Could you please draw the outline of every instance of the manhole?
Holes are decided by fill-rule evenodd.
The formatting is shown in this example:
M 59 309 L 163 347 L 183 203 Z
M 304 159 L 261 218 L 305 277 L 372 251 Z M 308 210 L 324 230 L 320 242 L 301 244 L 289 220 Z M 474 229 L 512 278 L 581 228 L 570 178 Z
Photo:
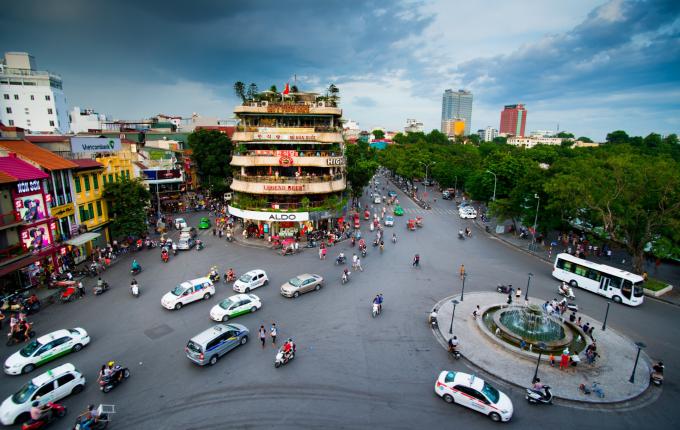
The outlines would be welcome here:
M 164 324 L 145 330 L 144 334 L 152 340 L 160 338 L 174 331 L 171 327 L 166 324 Z

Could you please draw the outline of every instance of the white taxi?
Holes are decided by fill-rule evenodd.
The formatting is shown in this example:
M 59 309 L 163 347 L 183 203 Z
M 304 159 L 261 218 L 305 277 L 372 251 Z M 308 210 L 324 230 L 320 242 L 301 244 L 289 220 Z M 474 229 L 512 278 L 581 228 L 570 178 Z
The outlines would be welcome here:
M 223 322 L 241 315 L 255 312 L 261 308 L 262 304 L 258 296 L 251 294 L 236 294 L 225 299 L 213 307 L 210 312 L 210 318 L 215 321 Z
M 90 342 L 90 338 L 87 332 L 82 328 L 74 328 L 58 330 L 42 336 L 32 341 L 20 350 L 11 355 L 4 363 L 4 372 L 9 375 L 17 375 L 31 372 L 37 367 L 57 358 L 72 352 L 77 352 Z
M 267 275 L 265 271 L 260 269 L 256 269 L 247 272 L 240 277 L 235 281 L 233 286 L 233 290 L 240 293 L 249 293 L 253 289 L 263 286 L 267 285 L 269 282 Z
M 439 376 L 435 384 L 435 393 L 441 397 L 448 403 L 456 403 L 477 411 L 489 416 L 492 420 L 497 422 L 501 421 L 505 422 L 511 419 L 513 412 L 513 406 L 509 397 L 481 379 L 475 376 L 461 372 L 449 371 L 442 371 Z
M 459 217 L 462 219 L 474 219 L 477 217 L 477 213 L 475 209 L 470 206 L 464 206 L 466 207 L 461 207 L 459 210 Z
M 0 422 L 4 425 L 17 424 L 26 421 L 30 418 L 30 410 L 34 401 L 38 400 L 42 406 L 48 402 L 56 402 L 72 394 L 76 394 L 82 391 L 86 382 L 84 376 L 70 363 L 66 363 L 37 376 L 26 383 L 15 393 L 3 401 L 0 407 Z
M 174 289 L 163 296 L 161 302 L 162 306 L 171 310 L 173 309 L 178 310 L 185 305 L 200 300 L 209 300 L 215 293 L 215 288 L 212 282 L 207 277 L 203 277 L 183 282 L 175 287 Z

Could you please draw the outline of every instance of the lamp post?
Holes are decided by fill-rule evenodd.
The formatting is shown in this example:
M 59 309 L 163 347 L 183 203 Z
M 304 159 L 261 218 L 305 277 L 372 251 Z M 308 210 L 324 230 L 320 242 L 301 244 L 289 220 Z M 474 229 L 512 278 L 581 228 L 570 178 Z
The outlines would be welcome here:
M 605 315 L 602 327 L 602 331 L 605 331 L 606 329 L 606 324 L 610 307 L 611 302 L 609 301 L 607 301 L 607 306 Z
M 533 198 L 537 199 L 537 204 L 536 209 L 535 218 L 533 226 L 532 247 L 531 251 L 535 251 L 536 238 L 537 220 L 540 203 L 540 196 L 536 193 L 535 193 Z
M 539 354 L 536 365 L 534 374 L 532 379 L 532 383 L 536 383 L 535 382 L 537 378 L 537 374 L 542 355 L 543 350 L 545 349 L 546 345 L 543 341 L 536 345 L 539 347 Z
M 486 172 L 492 174 L 494 177 L 494 188 L 492 200 L 495 201 L 496 199 L 496 193 L 497 179 L 497 175 L 493 172 L 489 170 L 486 170 Z
M 428 174 L 428 170 L 430 166 L 435 164 L 437 163 L 433 161 L 428 163 L 418 162 L 421 164 L 424 166 L 425 166 L 425 174 L 426 172 L 425 179 L 425 183 L 424 181 L 425 187 L 425 193 L 427 196 L 427 192 Z
M 457 174 L 455 177 L 454 192 L 454 197 L 453 195 L 454 201 L 457 196 Z
M 453 329 L 452 331 L 454 319 L 455 314 L 456 306 L 459 302 L 455 299 L 452 299 L 451 304 L 452 302 L 453 306 L 451 321 L 449 332 L 449 334 L 453 334 Z
M 530 285 L 531 278 L 534 276 L 533 273 L 529 272 L 528 275 L 527 285 L 525 293 L 525 301 L 528 301 L 528 296 Z
M 635 382 L 635 375 L 636 369 L 639 359 L 640 354 L 642 349 L 646 347 L 646 344 L 642 342 L 636 342 L 635 344 L 637 347 L 637 353 L 636 358 L 632 372 L 632 373 L 629 380 L 630 384 Z
M 462 302 L 464 299 L 464 293 L 465 283 L 467 275 L 466 273 L 463 273 L 462 278 L 462 288 L 460 300 Z

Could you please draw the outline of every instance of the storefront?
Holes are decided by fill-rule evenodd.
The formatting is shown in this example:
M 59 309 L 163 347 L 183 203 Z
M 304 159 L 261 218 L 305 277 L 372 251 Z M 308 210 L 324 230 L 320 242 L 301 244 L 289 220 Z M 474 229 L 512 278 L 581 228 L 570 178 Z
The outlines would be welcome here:
M 244 228 L 251 236 L 266 238 L 270 236 L 291 237 L 301 234 L 309 222 L 309 212 L 270 212 L 243 210 L 229 205 L 229 214 L 243 220 Z
M 58 227 L 56 232 L 55 239 L 63 241 L 69 239 L 71 236 L 72 227 L 76 225 L 75 212 L 75 208 L 72 202 L 64 205 L 53 207 L 51 211 L 52 216 L 56 218 L 57 226 Z M 47 198 L 50 198 L 48 194 Z
M 101 236 L 101 234 L 96 232 L 85 232 L 70 239 L 65 242 L 68 246 L 67 250 L 70 254 L 70 257 L 74 265 L 81 263 L 86 260 L 91 253 L 93 248 L 92 242 L 98 240 Z

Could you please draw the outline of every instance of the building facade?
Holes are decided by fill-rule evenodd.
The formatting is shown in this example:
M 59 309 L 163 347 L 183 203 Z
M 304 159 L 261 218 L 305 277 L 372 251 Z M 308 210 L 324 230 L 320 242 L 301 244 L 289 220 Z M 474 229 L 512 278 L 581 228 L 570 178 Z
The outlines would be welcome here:
M 507 144 L 511 145 L 524 147 L 528 149 L 540 144 L 545 145 L 560 145 L 564 139 L 560 138 L 548 137 L 532 137 L 512 136 L 507 138 Z
M 408 133 L 423 132 L 424 128 L 424 126 L 422 122 L 415 119 L 407 119 L 406 121 L 406 125 L 404 129 L 405 133 Z
M 500 126 L 499 130 L 501 134 L 505 134 L 509 136 L 524 136 L 527 116 L 527 111 L 523 104 L 515 104 L 513 105 L 505 105 L 504 109 L 501 113 Z
M 248 102 L 235 108 L 235 114 L 240 121 L 232 140 L 235 146 L 231 164 L 234 168 L 233 181 L 231 185 L 234 196 L 229 208 L 230 214 L 242 219 L 248 234 L 261 238 L 298 236 L 315 229 L 333 229 L 345 202 L 344 192 L 346 187 L 342 116 L 342 110 L 332 102 L 318 100 L 314 94 L 296 93 L 295 98 L 280 102 Z
M 34 133 L 65 133 L 69 131 L 69 123 L 66 100 L 63 90 L 61 77 L 50 72 L 37 70 L 34 57 L 26 53 L 18 52 L 6 52 L 0 66 L 0 122 L 9 126 L 21 127 Z
M 465 120 L 455 118 L 453 119 L 442 120 L 442 133 L 449 137 L 460 136 L 464 135 L 466 127 Z
M 488 142 L 492 141 L 497 137 L 499 136 L 499 131 L 496 129 L 489 126 L 488 126 L 484 129 L 480 129 L 476 132 L 479 136 L 481 141 Z
M 470 134 L 473 99 L 473 94 L 469 91 L 461 89 L 454 91 L 451 89 L 444 90 L 442 101 L 442 115 L 441 119 L 442 123 L 441 130 L 444 134 L 444 121 L 452 119 L 459 119 L 465 122 L 464 136 Z
M 70 132 L 74 134 L 85 133 L 102 130 L 107 119 L 106 115 L 98 113 L 91 109 L 82 109 L 76 106 L 69 112 Z

